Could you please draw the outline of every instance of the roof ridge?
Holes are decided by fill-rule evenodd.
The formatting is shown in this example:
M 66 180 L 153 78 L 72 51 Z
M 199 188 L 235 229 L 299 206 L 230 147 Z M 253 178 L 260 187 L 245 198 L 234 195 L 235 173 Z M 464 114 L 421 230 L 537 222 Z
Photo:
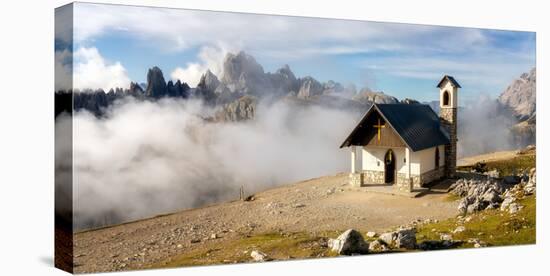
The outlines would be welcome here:
M 377 111 L 397 134 L 401 138 L 405 145 L 414 151 L 418 151 L 427 148 L 450 143 L 448 137 L 441 129 L 441 125 L 439 117 L 429 105 L 425 104 L 373 104 L 359 122 L 340 147 L 349 146 L 357 142 L 351 141 L 355 135 L 362 135 L 360 132 L 366 131 L 361 128 L 362 124 L 373 111 L 373 109 Z

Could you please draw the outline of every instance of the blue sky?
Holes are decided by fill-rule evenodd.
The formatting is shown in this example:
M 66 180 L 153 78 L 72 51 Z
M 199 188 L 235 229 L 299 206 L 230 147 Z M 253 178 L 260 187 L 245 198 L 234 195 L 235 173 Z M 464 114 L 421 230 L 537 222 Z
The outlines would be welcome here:
M 266 71 L 274 71 L 287 63 L 298 77 L 310 75 L 321 81 L 335 80 L 344 84 L 353 84 L 359 88 L 367 86 L 376 91 L 382 91 L 400 98 L 408 97 L 424 101 L 436 99 L 438 95 L 435 86 L 442 75 L 447 74 L 453 75 L 463 86 L 461 97 L 464 101 L 474 100 L 481 94 L 488 94 L 495 97 L 515 78 L 535 66 L 535 33 L 523 32 L 357 21 L 215 12 L 77 3 L 74 12 L 74 38 L 75 85 L 93 88 L 127 85 L 129 81 L 145 82 L 147 68 L 159 65 L 167 79 L 181 79 L 193 86 L 204 71 L 209 69 L 218 75 L 222 74 L 220 66 L 226 52 L 244 51 L 254 56 Z

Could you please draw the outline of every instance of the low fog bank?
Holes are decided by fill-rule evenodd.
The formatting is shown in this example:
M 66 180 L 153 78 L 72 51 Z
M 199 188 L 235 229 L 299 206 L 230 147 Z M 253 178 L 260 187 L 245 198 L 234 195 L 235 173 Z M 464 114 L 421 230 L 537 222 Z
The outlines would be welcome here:
M 74 113 L 74 205 L 76 230 L 112 224 L 179 210 L 238 198 L 239 189 L 242 185 L 247 193 L 252 193 L 285 183 L 347 171 L 349 164 L 347 151 L 338 148 L 343 139 L 354 126 L 361 114 L 314 106 L 297 106 L 281 101 L 270 105 L 259 103 L 256 119 L 237 123 L 218 123 L 206 122 L 203 118 L 211 116 L 215 112 L 196 101 L 182 100 L 138 101 L 126 99 L 110 107 L 105 118 L 98 118 L 85 111 Z
M 104 226 L 223 201 L 238 199 L 241 185 L 250 194 L 282 184 L 349 170 L 348 151 L 337 148 L 363 114 L 342 109 L 322 107 L 317 105 L 299 106 L 286 101 L 271 103 L 259 102 L 255 119 L 250 121 L 216 123 L 205 119 L 212 117 L 216 111 L 196 100 L 165 99 L 157 101 L 138 101 L 128 97 L 110 106 L 106 111 L 106 115 L 99 118 L 84 110 L 75 112 L 73 124 L 74 132 L 74 186 L 73 190 L 75 229 L 79 230 Z M 511 138 L 510 126 L 516 123 L 516 119 L 501 110 L 497 102 L 487 97 L 482 97 L 459 112 L 458 143 L 458 156 L 462 157 L 501 150 L 518 148 Z M 61 127 L 70 116 L 61 116 L 56 121 L 56 127 Z
M 510 150 L 525 146 L 515 142 L 511 128 L 514 125 L 518 122 L 516 118 L 499 104 L 494 98 L 491 98 L 487 95 L 480 95 L 477 100 L 467 104 L 465 108 L 459 109 L 458 116 L 458 139 L 457 150 L 458 158 L 503 150 Z

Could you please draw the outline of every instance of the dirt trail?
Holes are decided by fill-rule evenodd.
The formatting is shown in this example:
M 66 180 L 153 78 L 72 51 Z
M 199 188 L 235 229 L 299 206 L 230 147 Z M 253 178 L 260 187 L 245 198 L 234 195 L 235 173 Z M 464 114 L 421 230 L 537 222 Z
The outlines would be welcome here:
M 210 243 L 238 239 L 244 236 L 272 232 L 309 232 L 343 230 L 350 228 L 379 231 L 408 223 L 415 219 L 435 218 L 440 219 L 451 217 L 457 214 L 456 202 L 448 201 L 445 194 L 428 194 L 418 198 L 411 198 L 366 192 L 360 189 L 350 187 L 347 183 L 347 174 L 339 174 L 282 186 L 256 194 L 255 200 L 247 202 L 237 201 L 219 204 L 92 231 L 83 232 L 75 234 L 76 273 L 133 269 L 159 262 L 200 247 L 205 243 Z

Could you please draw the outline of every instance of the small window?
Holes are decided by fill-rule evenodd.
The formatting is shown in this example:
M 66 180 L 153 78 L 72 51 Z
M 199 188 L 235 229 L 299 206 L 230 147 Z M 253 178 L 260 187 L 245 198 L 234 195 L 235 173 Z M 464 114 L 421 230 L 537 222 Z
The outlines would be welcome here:
M 435 168 L 439 168 L 440 164 L 440 158 L 439 149 L 440 148 L 436 147 L 435 154 Z
M 443 106 L 449 106 L 450 104 L 450 100 L 449 93 L 448 91 L 444 91 L 443 96 Z

